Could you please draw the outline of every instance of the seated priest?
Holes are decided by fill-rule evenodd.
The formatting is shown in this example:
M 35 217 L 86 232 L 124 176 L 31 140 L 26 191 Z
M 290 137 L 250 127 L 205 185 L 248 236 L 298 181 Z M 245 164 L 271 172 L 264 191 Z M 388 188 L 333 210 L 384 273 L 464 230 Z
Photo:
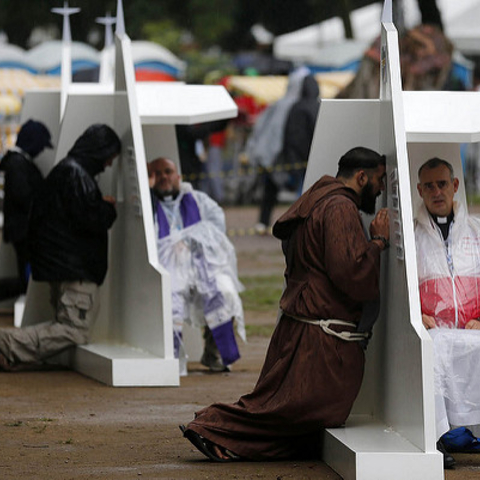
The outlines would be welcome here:
M 242 305 L 239 293 L 243 288 L 237 277 L 236 253 L 233 246 L 227 238 L 224 213 L 220 206 L 205 193 L 193 189 L 189 183 L 182 182 L 175 162 L 165 158 L 158 158 L 148 164 L 149 178 L 151 190 L 159 261 L 170 273 L 172 289 L 172 313 L 174 329 L 174 354 L 180 361 L 180 375 L 187 375 L 187 353 L 184 348 L 182 332 L 184 322 L 204 330 L 205 343 L 201 363 L 213 372 L 224 372 L 240 357 L 234 331 L 234 323 L 239 337 L 246 340 Z
M 444 454 L 445 468 L 453 467 L 455 461 L 447 451 L 480 452 L 480 441 L 465 427 L 451 429 L 455 426 L 480 424 L 480 363 L 474 360 L 480 350 L 480 220 L 467 214 L 465 207 L 453 199 L 460 185 L 450 162 L 437 158 L 432 158 L 422 165 L 418 172 L 419 180 L 417 188 L 422 200 L 415 222 L 416 248 L 423 324 L 430 332 L 434 345 L 436 423 L 438 447 Z

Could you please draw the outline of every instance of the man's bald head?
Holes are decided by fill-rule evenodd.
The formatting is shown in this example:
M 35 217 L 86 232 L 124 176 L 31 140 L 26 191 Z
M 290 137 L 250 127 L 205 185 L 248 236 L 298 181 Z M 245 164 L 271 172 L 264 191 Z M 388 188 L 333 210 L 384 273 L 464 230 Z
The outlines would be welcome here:
M 175 163 L 170 159 L 161 157 L 149 162 L 148 167 L 149 178 L 152 179 L 153 185 L 153 189 L 158 196 L 162 198 L 166 196 L 175 196 L 178 194 L 180 187 L 181 177 L 178 172 L 178 169 Z

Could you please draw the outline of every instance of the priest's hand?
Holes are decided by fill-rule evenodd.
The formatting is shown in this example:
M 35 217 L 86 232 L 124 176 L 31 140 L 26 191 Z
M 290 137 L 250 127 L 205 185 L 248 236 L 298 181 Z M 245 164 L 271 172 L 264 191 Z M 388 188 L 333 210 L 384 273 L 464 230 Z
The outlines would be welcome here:
M 480 330 L 480 321 L 477 319 L 472 319 L 465 325 L 465 329 Z
M 436 327 L 436 325 L 434 317 L 424 314 L 422 314 L 422 320 L 424 327 L 428 330 Z

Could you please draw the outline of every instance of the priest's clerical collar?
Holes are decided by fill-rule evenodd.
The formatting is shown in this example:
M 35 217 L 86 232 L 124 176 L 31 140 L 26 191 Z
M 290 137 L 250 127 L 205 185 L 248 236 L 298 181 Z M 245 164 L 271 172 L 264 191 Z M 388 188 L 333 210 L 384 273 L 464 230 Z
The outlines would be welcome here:
M 171 201 L 175 200 L 178 196 L 180 192 L 178 191 L 172 191 L 174 192 L 169 192 L 163 195 L 158 192 L 154 192 L 156 193 L 156 195 L 160 201 Z
M 445 241 L 448 237 L 449 232 L 451 223 L 454 219 L 454 214 L 453 209 L 452 211 L 449 215 L 445 217 L 433 215 L 431 213 L 431 216 L 434 221 L 438 226 L 440 229 L 442 233 L 443 238 Z

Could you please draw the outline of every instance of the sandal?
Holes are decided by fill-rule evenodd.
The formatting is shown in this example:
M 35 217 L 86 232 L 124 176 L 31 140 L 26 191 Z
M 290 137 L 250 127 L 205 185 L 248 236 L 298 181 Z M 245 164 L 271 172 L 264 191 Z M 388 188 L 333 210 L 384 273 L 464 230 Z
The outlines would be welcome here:
M 179 427 L 185 437 L 202 453 L 213 462 L 224 463 L 238 461 L 242 459 L 230 451 L 208 440 L 202 436 L 192 430 L 187 429 L 184 425 L 180 425 Z M 219 456 L 215 451 L 214 447 L 217 447 L 221 452 L 223 454 L 229 458 L 223 458 Z

